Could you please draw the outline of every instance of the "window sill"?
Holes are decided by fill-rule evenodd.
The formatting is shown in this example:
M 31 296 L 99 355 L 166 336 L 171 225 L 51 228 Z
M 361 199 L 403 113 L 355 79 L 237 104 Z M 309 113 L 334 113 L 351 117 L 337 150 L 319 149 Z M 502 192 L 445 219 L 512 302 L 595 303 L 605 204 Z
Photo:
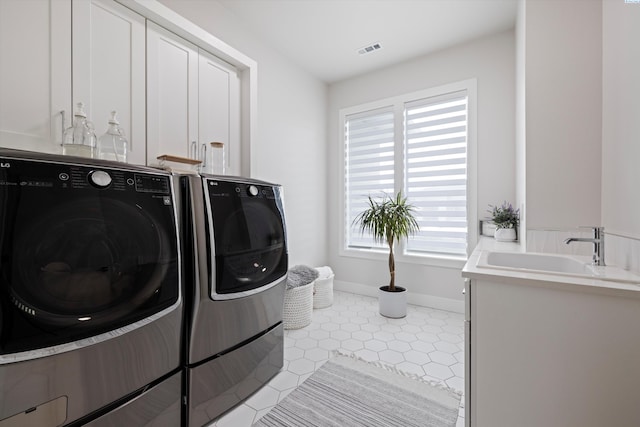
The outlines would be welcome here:
M 425 254 L 425 255 L 413 253 L 404 254 L 396 253 L 395 258 L 396 262 L 406 263 L 445 268 L 461 270 L 467 261 L 467 257 L 445 256 L 447 255 Z M 346 257 L 364 259 L 376 261 L 386 261 L 388 258 L 388 250 L 372 249 L 342 249 L 339 254 L 342 257 Z

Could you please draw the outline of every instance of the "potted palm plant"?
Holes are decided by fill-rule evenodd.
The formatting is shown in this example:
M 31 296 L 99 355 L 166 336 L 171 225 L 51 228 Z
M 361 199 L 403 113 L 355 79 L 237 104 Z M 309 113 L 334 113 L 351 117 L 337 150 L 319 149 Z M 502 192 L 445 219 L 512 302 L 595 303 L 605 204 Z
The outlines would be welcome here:
M 414 207 L 407 203 L 407 198 L 402 196 L 401 192 L 398 192 L 395 198 L 385 194 L 381 200 L 375 200 L 368 196 L 369 207 L 361 213 L 354 219 L 354 223 L 359 225 L 362 233 L 369 232 L 377 242 L 386 243 L 389 248 L 388 264 L 390 276 L 389 285 L 381 286 L 378 293 L 379 299 L 379 310 L 380 314 L 387 317 L 398 318 L 406 316 L 406 288 L 395 285 L 395 270 L 394 245 L 402 240 L 419 231 L 419 226 L 413 214 Z

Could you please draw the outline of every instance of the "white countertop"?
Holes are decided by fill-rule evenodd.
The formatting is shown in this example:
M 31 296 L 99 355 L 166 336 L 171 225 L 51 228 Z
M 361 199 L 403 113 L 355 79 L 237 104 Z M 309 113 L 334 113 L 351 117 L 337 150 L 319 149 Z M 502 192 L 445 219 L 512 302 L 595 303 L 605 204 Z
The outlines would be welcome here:
M 640 298 L 640 284 L 627 283 L 605 280 L 595 277 L 582 277 L 570 275 L 557 274 L 550 272 L 537 272 L 532 270 L 512 268 L 505 268 L 478 267 L 478 261 L 482 253 L 487 251 L 498 252 L 526 252 L 518 242 L 499 242 L 490 237 L 481 236 L 478 244 L 469 258 L 462 271 L 462 276 L 466 278 L 487 280 L 518 285 L 541 286 L 573 291 L 590 292 L 613 295 L 620 295 L 630 297 Z M 615 267 L 599 267 L 631 278 L 640 277 Z M 589 257 L 573 256 L 571 257 L 589 263 Z

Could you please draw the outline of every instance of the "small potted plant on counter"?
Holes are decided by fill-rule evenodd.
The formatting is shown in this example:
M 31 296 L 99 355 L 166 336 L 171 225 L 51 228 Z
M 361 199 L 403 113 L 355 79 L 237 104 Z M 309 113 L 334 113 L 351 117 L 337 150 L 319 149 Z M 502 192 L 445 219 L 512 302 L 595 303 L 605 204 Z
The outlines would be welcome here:
M 492 216 L 492 220 L 496 227 L 494 238 L 498 241 L 507 242 L 517 240 L 517 228 L 519 224 L 519 209 L 514 209 L 513 206 L 505 201 L 501 206 L 495 206 L 489 205 L 490 209 L 489 211 Z
M 377 242 L 387 243 L 389 250 L 388 264 L 390 276 L 389 285 L 381 286 L 378 293 L 379 297 L 379 310 L 380 314 L 387 317 L 397 318 L 406 317 L 406 288 L 395 285 L 395 262 L 393 248 L 400 240 L 418 232 L 420 227 L 413 215 L 413 206 L 407 203 L 407 198 L 402 196 L 401 192 L 398 192 L 395 198 L 385 194 L 380 202 L 369 197 L 369 207 L 355 218 L 354 223 L 360 225 L 361 232 L 369 232 Z

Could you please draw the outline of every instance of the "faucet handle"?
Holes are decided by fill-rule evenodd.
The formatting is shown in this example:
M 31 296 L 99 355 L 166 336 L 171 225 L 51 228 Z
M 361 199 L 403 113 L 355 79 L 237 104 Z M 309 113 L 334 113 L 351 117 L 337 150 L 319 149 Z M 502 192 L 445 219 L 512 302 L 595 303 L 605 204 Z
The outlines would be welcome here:
M 596 239 L 602 239 L 602 235 L 604 232 L 604 227 L 596 226 L 591 226 L 593 227 L 582 225 L 577 228 L 582 229 L 588 229 L 592 231 L 593 231 L 593 238 Z
M 576 228 L 581 229 L 589 229 L 593 230 L 598 229 L 603 230 L 604 228 L 605 227 L 597 226 L 579 226 Z

